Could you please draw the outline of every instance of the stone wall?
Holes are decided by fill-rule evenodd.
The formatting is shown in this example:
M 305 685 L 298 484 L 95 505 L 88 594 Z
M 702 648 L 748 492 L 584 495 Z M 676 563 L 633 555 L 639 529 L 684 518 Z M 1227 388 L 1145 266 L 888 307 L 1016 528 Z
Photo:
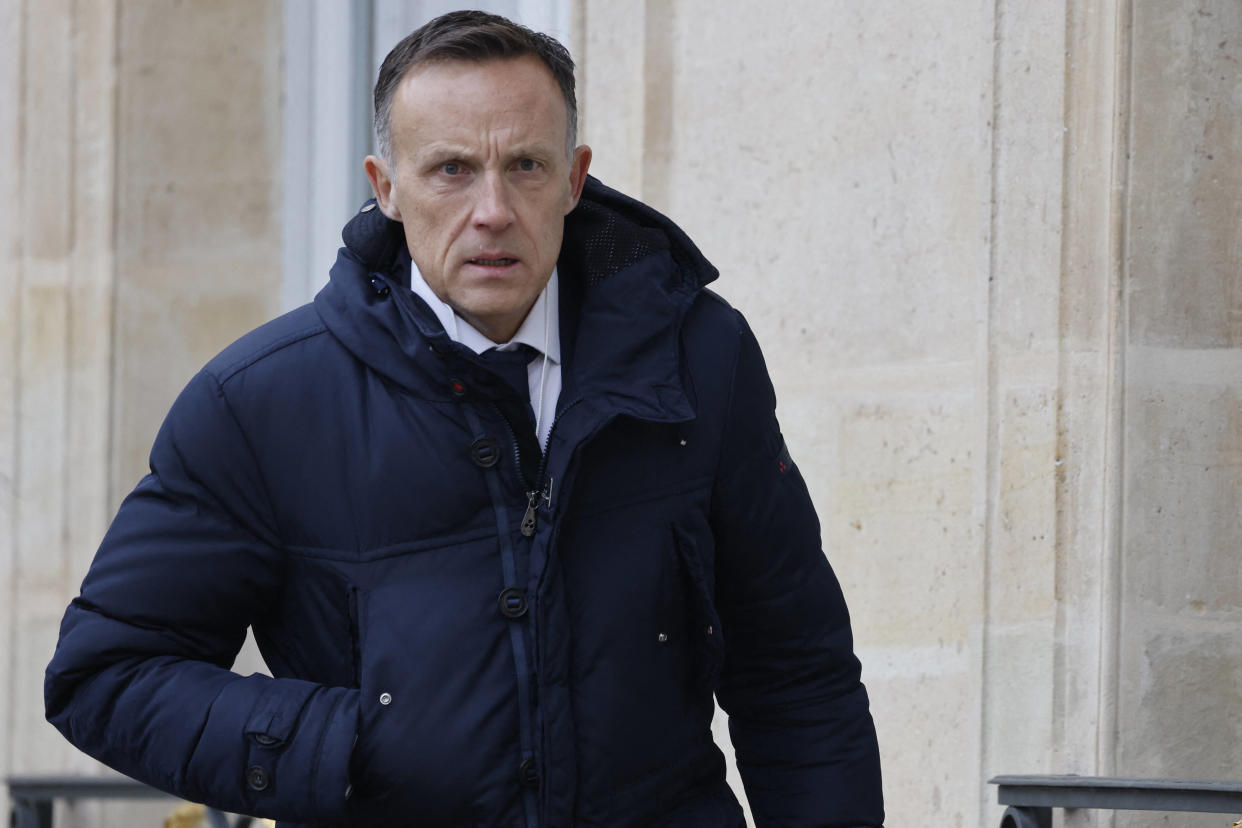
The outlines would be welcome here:
M 46 724 L 42 716 L 42 676 L 67 598 L 75 590 L 108 519 L 107 472 L 111 386 L 114 196 L 115 7 L 114 3 L 24 2 L 0 2 L 0 237 L 5 260 L 0 275 L 0 600 L 0 775 L 49 770 L 80 770 L 91 765 Z M 0 789 L 0 809 L 8 813 L 7 789 Z
M 0 0 L 0 212 L 4 263 L 0 274 L 0 642 L 0 778 L 11 773 L 94 772 L 99 766 L 72 747 L 42 719 L 42 678 L 65 606 L 74 594 L 119 501 L 145 472 L 150 440 L 176 394 L 193 373 L 228 341 L 277 312 L 281 277 L 279 222 L 281 6 L 280 0 L 172 3 L 149 0 Z M 79 808 L 74 819 L 94 825 L 159 823 L 171 805 Z M 0 787 L 0 813 L 8 814 L 6 791 Z
M 1242 6 L 1233 0 L 1167 3 L 1135 2 L 1132 19 L 1132 98 L 1123 305 L 1126 322 L 1123 455 L 1124 505 L 1121 544 L 1116 762 L 1120 768 L 1136 775 L 1242 778 L 1242 637 L 1238 633 L 1242 619 L 1242 280 Z M 1221 819 L 1202 818 L 1196 825 L 1217 826 Z M 1160 826 L 1158 818 L 1134 823 Z

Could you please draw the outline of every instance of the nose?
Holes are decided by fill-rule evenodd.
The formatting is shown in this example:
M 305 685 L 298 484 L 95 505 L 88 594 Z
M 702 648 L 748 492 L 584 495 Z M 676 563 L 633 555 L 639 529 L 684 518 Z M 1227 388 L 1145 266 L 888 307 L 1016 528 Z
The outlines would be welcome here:
M 472 218 L 475 227 L 496 230 L 503 230 L 513 222 L 514 216 L 511 194 L 502 176 L 494 173 L 479 176 Z

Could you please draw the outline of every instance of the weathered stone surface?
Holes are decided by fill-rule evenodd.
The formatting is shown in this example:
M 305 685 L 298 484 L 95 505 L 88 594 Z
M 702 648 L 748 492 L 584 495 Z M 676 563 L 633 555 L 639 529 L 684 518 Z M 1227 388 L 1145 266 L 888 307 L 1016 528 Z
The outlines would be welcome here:
M 1242 547 L 1242 385 L 1235 377 L 1221 378 L 1235 382 L 1234 387 L 1173 385 L 1132 389 L 1127 408 L 1129 432 L 1126 452 L 1128 473 L 1126 499 L 1127 529 L 1124 591 L 1127 611 L 1143 617 L 1150 613 L 1171 613 L 1189 618 L 1239 619 L 1242 615 L 1242 567 L 1237 556 Z
M 23 10 L 16 0 L 0 1 L 0 257 L 0 403 L 0 595 L 11 596 L 15 590 L 16 534 L 13 529 L 18 514 L 17 477 L 20 449 L 18 421 L 20 414 L 18 393 L 21 379 L 18 365 L 21 318 L 20 298 L 23 248 L 19 211 L 22 192 L 22 129 L 24 121 L 21 90 L 22 72 Z M 9 689 L 15 670 L 12 655 L 0 656 L 0 705 L 12 711 Z M 13 641 L 18 620 L 11 606 L 0 606 L 0 641 Z M 13 716 L 0 714 L 0 746 L 13 745 Z M 0 775 L 12 773 L 11 749 L 0 749 Z M 10 805 L 6 788 L 0 790 L 0 813 L 8 813 Z
M 860 643 L 866 646 L 890 647 L 963 646 L 978 617 L 981 583 L 977 562 L 977 537 L 970 519 L 972 503 L 972 473 L 969 399 L 929 402 L 918 400 L 861 403 L 842 412 L 836 473 L 830 492 L 830 508 L 821 508 L 829 554 L 847 592 Z
M 1148 614 L 1128 628 L 1123 654 L 1123 670 L 1126 678 L 1120 700 L 1121 742 L 1118 753 L 1119 770 L 1126 775 L 1175 778 L 1242 779 L 1242 763 L 1237 746 L 1242 742 L 1242 722 L 1235 713 L 1242 708 L 1242 644 L 1237 633 L 1237 617 L 1224 622 L 1190 621 L 1167 615 Z M 1123 825 L 1144 828 L 1159 826 L 1187 826 L 1191 828 L 1216 828 L 1230 823 L 1234 816 L 1137 814 L 1128 814 Z
M 671 96 L 677 113 L 669 137 L 671 154 L 668 210 L 724 272 L 718 289 L 745 311 L 765 345 L 783 356 L 773 361 L 782 380 L 785 360 L 813 353 L 820 363 L 806 369 L 912 361 L 925 365 L 969 359 L 976 344 L 977 280 L 987 267 L 990 167 L 988 120 L 993 27 L 989 15 L 972 10 L 946 16 L 929 5 L 802 2 L 783 5 L 779 14 L 762 5 L 740 5 L 724 16 L 709 2 L 676 5 L 673 73 L 650 93 Z
M 151 441 L 172 400 L 196 369 L 232 339 L 277 313 L 280 296 L 280 74 L 281 4 L 275 0 L 259 3 L 233 1 L 198 5 L 122 2 L 118 26 L 118 55 L 117 264 L 115 441 L 111 488 L 114 507 L 144 471 Z M 194 31 L 193 38 L 168 37 L 178 31 Z
M 973 796 L 973 786 L 964 786 L 963 781 L 977 778 L 979 725 L 977 712 L 980 699 L 977 669 L 967 651 L 951 654 L 943 653 L 931 660 L 920 660 L 918 650 L 902 653 L 899 674 L 893 675 L 873 674 L 864 668 L 881 748 L 888 825 L 982 826 L 977 798 Z M 870 662 L 881 661 L 872 655 Z
M 1242 106 L 1242 6 L 1234 0 L 1140 0 L 1133 4 L 1134 52 L 1143 59 L 1134 61 L 1133 128 L 1131 143 L 1129 257 L 1131 332 L 1136 343 L 1184 348 L 1242 347 L 1242 120 L 1238 119 Z

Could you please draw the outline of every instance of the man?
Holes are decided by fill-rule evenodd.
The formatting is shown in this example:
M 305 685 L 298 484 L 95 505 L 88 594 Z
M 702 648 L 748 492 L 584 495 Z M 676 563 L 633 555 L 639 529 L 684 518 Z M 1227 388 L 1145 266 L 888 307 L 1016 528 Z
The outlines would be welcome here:
M 710 732 L 713 691 L 730 715 L 730 730 L 756 823 L 777 826 L 877 826 L 882 820 L 877 749 L 841 592 L 821 549 L 813 506 L 774 420 L 774 397 L 757 344 L 739 314 L 703 288 L 717 273 L 668 219 L 587 177 L 591 150 L 576 146 L 572 62 L 560 44 L 494 16 L 468 11 L 437 18 L 399 44 L 384 62 L 375 91 L 380 154 L 365 161 L 376 195 L 344 229 L 345 246 L 317 300 L 241 338 L 206 366 L 176 401 L 152 449 L 151 471 L 122 506 L 66 618 L 46 682 L 48 718 L 80 748 L 140 780 L 228 810 L 314 825 L 740 827 L 744 821 Z M 250 624 L 274 678 L 228 671 Z

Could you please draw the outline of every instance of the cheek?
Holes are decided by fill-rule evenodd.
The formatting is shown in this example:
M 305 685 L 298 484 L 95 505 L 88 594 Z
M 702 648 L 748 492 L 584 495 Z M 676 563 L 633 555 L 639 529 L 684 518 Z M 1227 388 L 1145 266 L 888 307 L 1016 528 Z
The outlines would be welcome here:
M 454 204 L 431 204 L 421 203 L 416 206 L 411 206 L 405 223 L 407 236 L 412 236 L 420 240 L 420 244 L 426 247 L 444 248 L 451 244 L 460 223 L 456 219 L 458 212 Z

